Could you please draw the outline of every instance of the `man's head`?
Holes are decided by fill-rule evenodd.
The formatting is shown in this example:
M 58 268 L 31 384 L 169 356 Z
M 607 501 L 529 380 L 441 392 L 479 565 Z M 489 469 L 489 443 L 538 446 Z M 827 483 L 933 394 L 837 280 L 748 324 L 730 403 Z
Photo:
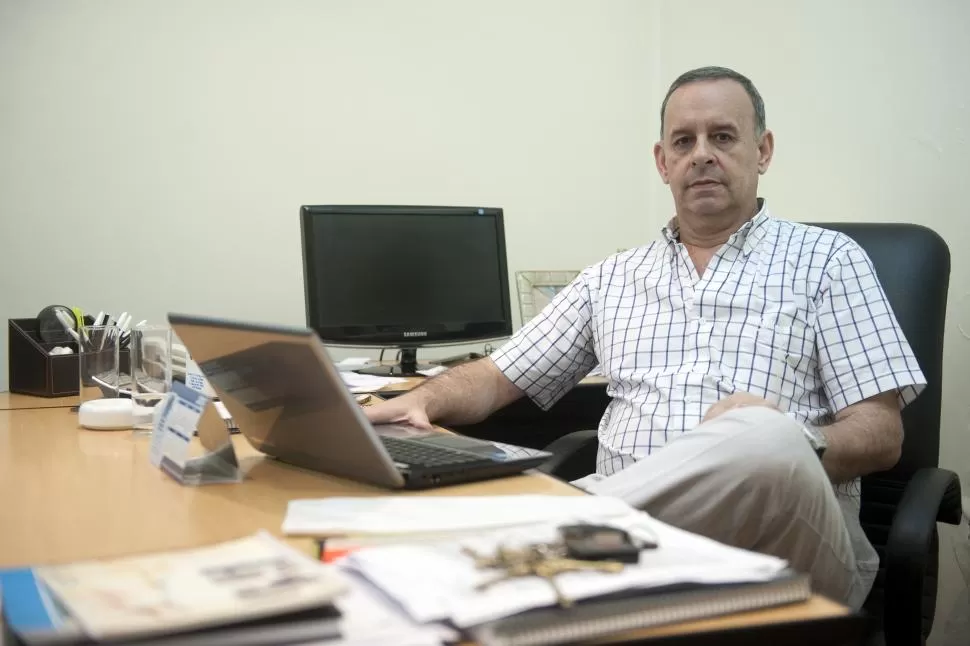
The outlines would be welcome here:
M 758 91 L 748 78 L 730 69 L 719 67 L 705 67 L 685 72 L 672 83 L 661 107 L 661 139 L 654 148 L 657 167 L 664 182 L 670 186 L 679 216 L 704 218 L 721 216 L 730 220 L 750 218 L 756 208 L 758 176 L 768 170 L 773 150 L 773 134 L 766 129 L 764 104 Z

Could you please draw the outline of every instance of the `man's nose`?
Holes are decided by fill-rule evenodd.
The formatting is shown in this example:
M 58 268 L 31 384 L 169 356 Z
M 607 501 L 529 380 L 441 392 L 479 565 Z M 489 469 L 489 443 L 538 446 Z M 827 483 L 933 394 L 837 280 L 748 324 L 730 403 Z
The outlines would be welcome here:
M 714 164 L 715 159 L 712 151 L 706 139 L 702 137 L 698 139 L 693 151 L 690 165 L 695 166 Z

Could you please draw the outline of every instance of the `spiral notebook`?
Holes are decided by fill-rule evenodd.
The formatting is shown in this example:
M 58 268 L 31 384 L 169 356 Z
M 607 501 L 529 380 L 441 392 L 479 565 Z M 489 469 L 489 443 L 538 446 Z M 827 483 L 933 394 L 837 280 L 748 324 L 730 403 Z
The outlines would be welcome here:
M 635 630 L 800 602 L 808 599 L 811 594 L 810 577 L 787 570 L 780 577 L 768 581 L 725 585 L 682 585 L 642 592 L 632 597 L 630 593 L 587 600 L 567 609 L 557 607 L 537 609 L 486 623 L 469 629 L 471 636 L 483 646 L 542 646 L 554 644 L 566 644 L 611 636 Z

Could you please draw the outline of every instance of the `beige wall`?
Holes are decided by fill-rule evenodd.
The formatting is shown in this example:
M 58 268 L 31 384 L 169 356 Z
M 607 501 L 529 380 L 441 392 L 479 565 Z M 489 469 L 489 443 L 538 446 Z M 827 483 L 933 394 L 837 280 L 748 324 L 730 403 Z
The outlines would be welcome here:
M 495 205 L 506 208 L 509 269 L 580 268 L 616 250 L 649 240 L 671 214 L 671 201 L 654 170 L 650 151 L 658 126 L 657 108 L 668 82 L 688 67 L 714 63 L 736 67 L 759 84 L 777 140 L 777 157 L 761 188 L 777 215 L 797 220 L 911 221 L 934 227 L 954 251 L 948 329 L 942 462 L 970 481 L 968 370 L 970 319 L 966 161 L 970 3 L 959 0 L 766 2 L 762 0 L 634 1 L 307 1 L 201 0 L 69 2 L 0 0 L 0 319 L 31 315 L 54 301 L 160 320 L 169 309 L 292 323 L 304 321 L 297 209 L 303 203 L 410 203 Z M 0 338 L 0 388 L 5 387 L 6 338 Z

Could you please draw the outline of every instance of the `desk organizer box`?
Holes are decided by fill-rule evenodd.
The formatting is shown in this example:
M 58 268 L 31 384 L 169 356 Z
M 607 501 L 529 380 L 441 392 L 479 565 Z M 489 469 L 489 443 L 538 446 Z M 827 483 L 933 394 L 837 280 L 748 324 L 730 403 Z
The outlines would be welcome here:
M 79 382 L 77 346 L 76 342 L 46 342 L 40 337 L 38 320 L 34 318 L 8 319 L 8 378 L 9 392 L 50 398 L 79 395 Z M 71 347 L 74 353 L 66 355 L 50 355 L 49 351 L 58 345 Z M 124 371 L 129 361 L 128 350 L 122 350 L 118 358 Z M 117 393 L 106 393 L 105 396 L 117 396 Z

